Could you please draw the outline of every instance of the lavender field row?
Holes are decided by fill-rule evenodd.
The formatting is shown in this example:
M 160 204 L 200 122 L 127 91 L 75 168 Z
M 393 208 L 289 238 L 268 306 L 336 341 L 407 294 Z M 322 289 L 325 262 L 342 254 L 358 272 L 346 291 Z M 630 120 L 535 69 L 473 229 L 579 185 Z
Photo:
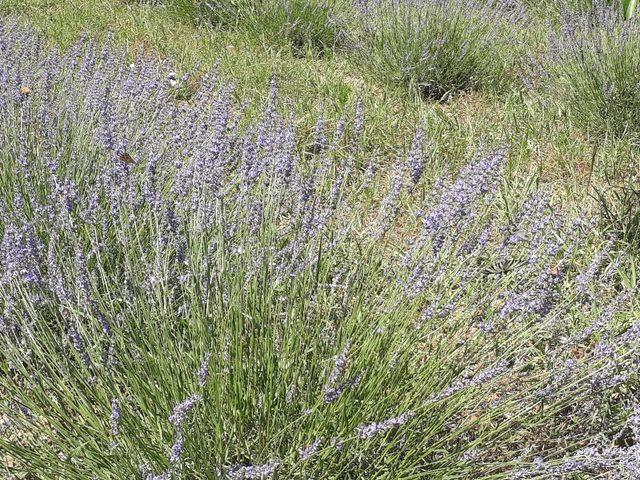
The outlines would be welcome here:
M 585 205 L 568 205 L 554 188 L 516 171 L 510 159 L 515 146 L 477 143 L 462 168 L 435 173 L 434 163 L 448 164 L 447 151 L 435 147 L 427 122 L 414 124 L 407 145 L 395 147 L 393 157 L 384 157 L 370 145 L 368 102 L 363 94 L 336 122 L 314 113 L 310 135 L 282 98 L 283 79 L 272 77 L 264 101 L 244 97 L 217 65 L 178 72 L 174 62 L 148 53 L 132 59 L 118 42 L 84 36 L 67 49 L 57 49 L 19 17 L 3 16 L 0 25 L 0 478 L 17 479 L 504 479 L 640 479 L 639 306 L 633 231 L 603 227 L 603 214 Z M 453 88 L 476 88 L 475 59 L 418 86 L 423 96 L 444 102 Z M 617 124 L 588 121 L 598 132 L 625 135 L 632 119 Z M 585 39 L 576 20 L 571 46 L 560 55 L 578 55 Z M 371 28 L 369 40 L 387 33 Z M 507 24 L 522 21 L 515 9 Z M 619 89 L 604 94 L 623 101 Z

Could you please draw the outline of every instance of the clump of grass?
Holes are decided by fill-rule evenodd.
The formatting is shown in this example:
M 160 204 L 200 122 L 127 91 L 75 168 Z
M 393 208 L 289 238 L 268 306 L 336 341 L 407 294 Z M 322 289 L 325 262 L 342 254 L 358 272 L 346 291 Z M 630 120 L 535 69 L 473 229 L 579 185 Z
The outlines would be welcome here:
M 341 0 L 210 0 L 197 5 L 199 19 L 224 27 L 232 27 L 247 31 L 254 36 L 262 36 L 271 44 L 283 44 L 290 47 L 295 55 L 301 55 L 310 50 L 316 53 L 323 53 L 343 44 L 346 30 L 346 20 L 349 10 L 349 4 Z
M 449 3 L 436 0 L 422 0 L 406 2 L 383 1 L 364 3 L 361 14 L 362 28 L 355 34 L 356 59 L 374 75 L 383 81 L 407 87 L 422 97 L 437 100 L 444 100 L 459 92 L 480 89 L 499 89 L 511 75 L 509 55 L 514 46 L 514 27 L 521 19 L 522 12 L 499 2 L 481 2 L 474 0 L 457 0 Z
M 249 7 L 257 2 L 249 0 L 170 0 L 165 4 L 176 13 L 189 21 L 217 26 L 227 27 L 235 25 L 239 18 L 246 13 Z
M 9 474 L 76 480 L 91 478 L 430 478 L 532 478 L 539 472 L 624 473 L 637 453 L 635 446 L 613 444 L 637 417 L 638 325 L 625 318 L 636 299 L 620 280 L 614 252 L 604 249 L 592 256 L 583 248 L 594 240 L 589 224 L 559 212 L 548 193 L 518 194 L 508 188 L 505 152 L 483 152 L 455 177 L 442 179 L 420 205 L 420 220 L 404 214 L 408 202 L 422 186 L 427 157 L 425 131 L 417 131 L 411 150 L 400 153 L 390 177 L 357 170 L 364 115 L 359 107 L 351 129 L 342 120 L 331 134 L 319 118 L 311 151 L 300 152 L 294 122 L 279 113 L 275 84 L 260 118 L 243 122 L 231 88 L 210 71 L 199 79 L 199 89 L 186 99 L 175 99 L 184 81 L 150 58 L 129 66 L 120 50 L 84 41 L 65 54 L 47 51 L 31 32 L 8 22 L 0 24 L 0 136 L 3 146 L 0 152 L 0 450 L 8 455 Z M 367 202 L 386 180 L 391 182 L 381 202 Z M 616 415 L 608 413 L 615 398 Z
M 522 2 L 529 10 L 550 18 L 549 12 L 559 16 L 563 11 L 582 12 L 596 12 L 602 5 L 606 5 L 618 11 L 623 18 L 627 19 L 632 17 L 638 9 L 638 5 L 637 0 L 543 0 L 525 0 Z
M 618 8 L 600 3 L 596 9 L 588 13 L 574 13 L 565 10 L 564 24 L 560 33 L 553 38 L 551 59 L 554 88 L 554 98 L 559 99 L 569 115 L 569 119 L 595 139 L 602 139 L 606 137 L 637 139 L 640 134 L 640 98 L 637 94 L 640 83 L 640 21 L 635 17 L 625 21 Z
M 638 176 L 628 175 L 623 182 L 610 180 L 605 183 L 606 188 L 595 189 L 595 194 L 600 210 L 602 224 L 601 229 L 616 238 L 630 250 L 640 251 L 640 189 Z
M 346 26 L 346 19 L 349 9 L 348 3 L 337 0 L 287 0 L 283 1 L 269 0 L 255 12 L 251 20 L 253 28 L 259 31 L 261 27 L 264 34 L 271 36 L 280 36 L 286 39 L 296 56 L 303 54 L 308 50 L 322 53 L 344 45 Z
M 591 0 L 523 0 L 522 3 L 528 11 L 544 17 L 546 18 L 555 19 L 561 14 L 563 10 L 568 10 L 576 12 L 583 12 L 592 10 L 597 1 Z

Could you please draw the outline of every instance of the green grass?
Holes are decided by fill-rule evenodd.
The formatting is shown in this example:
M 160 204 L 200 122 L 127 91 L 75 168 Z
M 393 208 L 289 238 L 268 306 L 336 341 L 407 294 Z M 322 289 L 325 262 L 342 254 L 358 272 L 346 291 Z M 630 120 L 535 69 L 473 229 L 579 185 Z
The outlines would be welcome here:
M 637 94 L 640 81 L 640 22 L 635 18 L 623 22 L 612 16 L 595 19 L 588 15 L 575 15 L 567 19 L 565 29 L 571 32 L 561 36 L 557 42 L 558 52 L 553 73 L 556 89 L 569 104 L 568 111 L 574 121 L 586 132 L 595 138 L 610 136 L 618 138 L 629 138 L 635 141 L 640 140 L 640 100 Z
M 513 59 L 517 57 L 517 49 L 512 48 L 517 38 L 515 34 L 517 21 L 503 12 L 473 0 L 437 4 L 437 2 L 414 5 L 409 2 L 403 3 L 384 1 L 370 9 L 362 18 L 362 26 L 354 32 L 355 56 L 361 66 L 389 84 L 401 84 L 418 97 L 442 102 L 461 92 L 473 90 L 506 91 L 513 74 Z

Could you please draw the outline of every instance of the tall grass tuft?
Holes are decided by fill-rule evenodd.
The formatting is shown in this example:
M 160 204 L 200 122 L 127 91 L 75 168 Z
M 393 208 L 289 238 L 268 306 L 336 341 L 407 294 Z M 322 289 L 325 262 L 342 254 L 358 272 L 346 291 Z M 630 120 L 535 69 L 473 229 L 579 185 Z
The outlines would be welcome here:
M 252 35 L 265 37 L 270 44 L 283 45 L 290 47 L 295 55 L 301 55 L 309 51 L 315 54 L 321 54 L 344 44 L 347 21 L 350 4 L 342 0 L 207 0 L 197 6 L 199 19 L 225 28 L 232 27 L 247 31 Z
M 552 73 L 555 87 L 554 97 L 561 100 L 571 120 L 595 138 L 613 137 L 637 139 L 640 132 L 640 98 L 637 94 L 640 83 L 640 21 L 635 17 L 624 21 L 617 8 L 600 3 L 596 9 L 588 13 L 565 12 L 563 26 L 560 33 L 553 36 Z
M 457 0 L 450 2 L 435 0 L 414 0 L 407 2 L 382 0 L 361 3 L 361 29 L 354 40 L 356 48 L 355 56 L 361 64 L 382 81 L 407 87 L 421 97 L 437 100 L 445 100 L 453 94 L 476 89 L 499 89 L 512 74 L 510 70 L 512 60 L 510 54 L 514 49 L 516 27 L 522 20 L 522 10 L 502 2 L 484 2 L 473 0 Z
M 606 182 L 606 188 L 596 189 L 594 195 L 598 202 L 601 216 L 602 230 L 607 231 L 621 242 L 626 245 L 628 250 L 636 252 L 640 250 L 640 187 L 638 183 L 640 179 L 638 176 L 629 175 L 621 182 L 615 182 L 610 179 Z
M 303 55 L 309 50 L 315 53 L 324 53 L 332 49 L 344 46 L 347 25 L 348 3 L 340 0 L 292 0 L 280 1 L 268 0 L 254 10 L 252 16 L 248 17 L 252 29 L 273 38 L 283 37 L 291 47 L 295 55 Z
M 548 18 L 551 11 L 554 15 L 561 14 L 563 10 L 568 10 L 576 12 L 585 12 L 598 10 L 602 5 L 606 5 L 618 11 L 620 16 L 626 20 L 634 16 L 638 9 L 638 4 L 637 0 L 545 0 L 523 0 L 522 3 L 527 9 L 538 14 L 544 15 Z
M 588 219 L 574 219 L 559 209 L 548 191 L 514 191 L 505 174 L 506 152 L 480 152 L 458 175 L 441 179 L 421 204 L 418 219 L 406 214 L 407 206 L 427 170 L 423 131 L 418 131 L 411 151 L 399 153 L 391 175 L 365 175 L 355 167 L 362 130 L 362 109 L 353 123 L 341 121 L 330 130 L 319 118 L 312 152 L 299 152 L 295 120 L 279 111 L 275 83 L 260 118 L 244 119 L 230 85 L 219 81 L 215 71 L 197 76 L 198 89 L 186 101 L 175 93 L 194 78 L 176 76 L 166 64 L 142 57 L 130 66 L 119 49 L 84 40 L 65 54 L 47 50 L 32 32 L 5 20 L 0 31 L 0 202 L 0 453 L 8 474 L 47 479 L 151 479 L 547 478 L 561 472 L 622 475 L 637 467 L 637 366 L 639 359 L 636 287 L 623 280 L 624 258 L 606 241 L 601 247 Z M 383 188 L 381 202 L 365 202 Z

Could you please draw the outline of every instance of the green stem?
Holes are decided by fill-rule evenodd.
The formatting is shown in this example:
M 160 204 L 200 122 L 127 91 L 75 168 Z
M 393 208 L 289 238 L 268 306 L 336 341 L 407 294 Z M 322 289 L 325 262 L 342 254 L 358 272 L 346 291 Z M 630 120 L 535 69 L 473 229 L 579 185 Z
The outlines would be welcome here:
M 633 16 L 637 9 L 638 4 L 638 0 L 621 0 L 623 11 L 624 18 L 625 20 L 629 19 Z

